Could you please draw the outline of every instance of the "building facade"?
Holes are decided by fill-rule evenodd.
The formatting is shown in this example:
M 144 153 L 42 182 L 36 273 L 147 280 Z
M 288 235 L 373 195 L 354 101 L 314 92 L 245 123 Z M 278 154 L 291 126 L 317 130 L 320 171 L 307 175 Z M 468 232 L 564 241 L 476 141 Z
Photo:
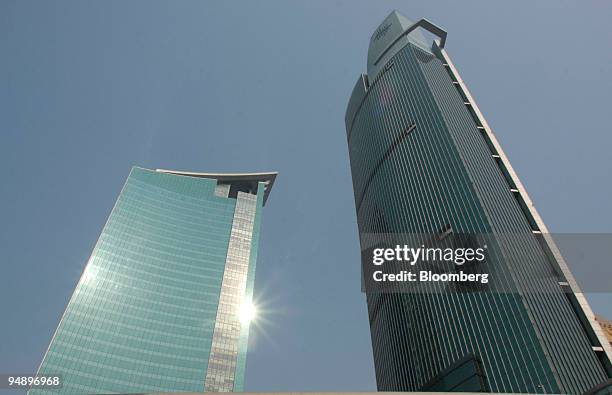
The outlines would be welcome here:
M 213 174 L 152 170 L 134 167 L 128 177 L 62 317 L 39 369 L 39 374 L 62 375 L 63 387 L 48 393 L 76 394 L 89 393 L 208 392 L 242 391 L 250 322 L 240 315 L 251 307 L 262 210 L 277 173 L 239 174 Z M 28 392 L 32 394 L 47 393 L 39 389 Z
M 345 119 L 358 222 L 363 256 L 367 253 L 366 239 L 373 234 L 420 234 L 441 238 L 448 233 L 467 235 L 488 235 L 493 237 L 486 263 L 496 277 L 496 288 L 463 292 L 366 292 L 378 389 L 382 391 L 438 391 L 532 393 L 583 393 L 611 377 L 611 350 L 585 298 L 493 134 L 445 50 L 446 32 L 425 19 L 413 23 L 394 10 L 371 36 L 367 62 L 367 72 L 359 77 L 349 101 Z M 431 42 L 426 40 L 422 30 L 438 37 Z

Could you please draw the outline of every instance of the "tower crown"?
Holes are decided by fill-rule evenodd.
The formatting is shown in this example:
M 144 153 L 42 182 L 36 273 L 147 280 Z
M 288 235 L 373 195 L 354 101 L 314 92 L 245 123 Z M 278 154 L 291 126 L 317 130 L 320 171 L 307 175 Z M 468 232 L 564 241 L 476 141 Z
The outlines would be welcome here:
M 371 37 L 368 51 L 367 64 L 367 74 L 370 80 L 374 80 L 377 75 L 389 59 L 409 42 L 419 46 L 428 51 L 431 50 L 427 40 L 418 28 L 421 27 L 440 37 L 441 41 L 441 46 L 443 48 L 446 36 L 446 32 L 425 19 L 421 19 L 416 23 L 401 15 L 396 9 L 389 14 L 374 32 Z

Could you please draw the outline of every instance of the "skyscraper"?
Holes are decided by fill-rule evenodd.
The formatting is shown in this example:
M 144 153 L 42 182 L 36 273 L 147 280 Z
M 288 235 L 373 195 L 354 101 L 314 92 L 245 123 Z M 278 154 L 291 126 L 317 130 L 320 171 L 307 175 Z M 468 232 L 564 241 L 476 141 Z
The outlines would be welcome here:
M 146 169 L 134 167 L 128 177 L 62 317 L 39 369 L 39 374 L 63 375 L 62 389 L 48 392 L 69 394 L 210 391 L 215 392 L 242 391 L 250 320 L 253 313 L 252 297 L 262 211 L 277 173 L 229 174 L 208 174 Z M 32 394 L 45 393 L 45 390 L 30 390 Z
M 426 234 L 442 239 L 446 234 L 493 235 L 495 242 L 490 248 L 486 264 L 495 272 L 497 283 L 503 285 L 504 293 L 491 289 L 448 292 L 366 292 L 378 390 L 475 391 L 548 393 L 582 393 L 611 377 L 610 357 L 612 352 L 587 302 L 491 130 L 445 50 L 446 32 L 425 19 L 413 23 L 394 10 L 371 36 L 367 61 L 367 73 L 359 77 L 349 100 L 345 119 L 358 223 L 364 258 L 367 253 L 366 237 L 372 234 Z M 430 44 L 422 33 L 423 29 L 438 37 Z

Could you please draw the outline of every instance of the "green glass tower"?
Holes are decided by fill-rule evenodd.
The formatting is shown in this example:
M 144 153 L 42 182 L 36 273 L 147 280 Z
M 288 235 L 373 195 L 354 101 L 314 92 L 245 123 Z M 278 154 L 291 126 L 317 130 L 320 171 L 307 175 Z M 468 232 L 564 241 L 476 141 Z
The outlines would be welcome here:
M 358 224 L 364 261 L 368 259 L 368 242 L 372 235 L 425 235 L 436 242 L 452 234 L 460 236 L 492 235 L 494 243 L 489 245 L 486 263 L 496 277 L 496 288 L 450 292 L 366 292 L 377 385 L 380 391 L 433 391 L 531 393 L 582 393 L 611 378 L 610 348 L 583 294 L 490 128 L 445 50 L 446 32 L 425 19 L 413 23 L 394 10 L 371 36 L 367 62 L 367 72 L 359 77 L 349 100 L 345 120 Z M 422 33 L 422 29 L 438 37 L 430 43 Z
M 57 390 L 30 390 L 31 394 L 54 393 L 71 394 L 94 393 L 194 392 L 208 391 L 213 392 L 242 391 L 243 386 L 254 280 L 262 211 L 277 173 L 237 174 L 214 174 L 153 170 L 134 167 L 128 177 L 62 317 L 39 369 L 39 374 L 61 374 L 64 386 Z

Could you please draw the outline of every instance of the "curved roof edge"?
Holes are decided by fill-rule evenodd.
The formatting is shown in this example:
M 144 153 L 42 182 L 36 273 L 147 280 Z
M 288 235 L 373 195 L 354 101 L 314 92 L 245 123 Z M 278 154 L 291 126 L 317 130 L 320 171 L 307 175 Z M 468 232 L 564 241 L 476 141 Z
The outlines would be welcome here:
M 421 28 L 438 37 L 433 40 L 431 51 L 435 52 L 436 48 L 444 48 L 448 32 L 423 17 L 415 23 L 405 17 L 394 9 L 383 21 L 371 36 L 367 57 L 367 70 L 366 74 L 361 74 L 354 87 L 349 100 L 345 114 L 345 125 L 348 139 L 350 139 L 353 121 L 369 91 L 385 68 L 388 61 L 409 42 L 419 46 L 424 49 L 429 46 L 426 39 L 417 29 Z
M 225 183 L 249 186 L 256 191 L 258 182 L 263 182 L 265 185 L 263 203 L 265 205 L 275 180 L 279 172 L 242 173 L 213 173 L 191 172 L 174 170 L 160 169 L 156 169 L 155 171 L 162 173 L 184 176 L 202 178 L 215 179 Z

